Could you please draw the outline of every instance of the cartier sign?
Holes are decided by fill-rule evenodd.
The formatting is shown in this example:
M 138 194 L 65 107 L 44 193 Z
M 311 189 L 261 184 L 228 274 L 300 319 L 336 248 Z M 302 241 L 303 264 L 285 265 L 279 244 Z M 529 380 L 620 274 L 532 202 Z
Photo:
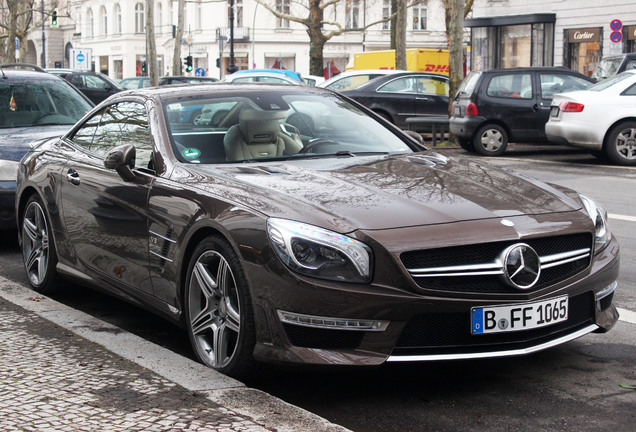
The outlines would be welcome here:
M 583 29 L 571 29 L 567 30 L 568 34 L 568 43 L 600 42 L 601 28 L 585 28 Z

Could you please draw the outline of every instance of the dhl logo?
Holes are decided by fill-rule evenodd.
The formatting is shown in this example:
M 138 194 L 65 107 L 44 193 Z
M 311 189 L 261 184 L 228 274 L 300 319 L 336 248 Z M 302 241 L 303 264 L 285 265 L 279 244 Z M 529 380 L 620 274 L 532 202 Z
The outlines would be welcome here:
M 449 67 L 448 65 L 434 64 L 426 64 L 424 70 L 420 69 L 420 71 L 426 72 L 443 73 L 449 73 Z

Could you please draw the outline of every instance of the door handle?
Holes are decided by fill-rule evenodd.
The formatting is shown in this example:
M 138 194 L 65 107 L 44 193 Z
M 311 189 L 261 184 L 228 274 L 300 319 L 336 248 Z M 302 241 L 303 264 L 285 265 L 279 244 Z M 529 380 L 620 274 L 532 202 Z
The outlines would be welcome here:
M 78 185 L 80 184 L 80 178 L 79 173 L 72 169 L 68 169 L 70 170 L 67 173 L 67 179 L 71 184 Z
M 430 99 L 427 97 L 416 97 L 416 100 L 427 101 Z

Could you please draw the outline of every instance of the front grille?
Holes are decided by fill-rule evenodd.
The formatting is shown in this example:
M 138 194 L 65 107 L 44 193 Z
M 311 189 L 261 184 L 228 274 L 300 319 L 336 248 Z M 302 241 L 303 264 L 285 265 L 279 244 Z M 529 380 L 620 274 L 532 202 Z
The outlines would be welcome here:
M 595 311 L 594 294 L 590 292 L 569 298 L 569 315 L 568 320 L 557 324 L 535 329 L 512 332 L 475 335 L 471 335 L 470 311 L 461 313 L 443 314 L 423 314 L 413 317 L 406 325 L 391 355 L 418 355 L 451 354 L 521 348 L 534 345 L 563 336 L 594 322 Z
M 593 244 L 593 239 L 590 233 L 579 233 L 577 234 L 499 242 L 425 250 L 411 251 L 401 254 L 400 258 L 405 267 L 409 270 L 485 264 L 495 263 L 505 249 L 516 243 L 525 243 L 532 247 L 537 253 L 541 257 L 586 249 L 592 250 Z M 500 293 L 519 292 L 505 283 L 499 275 L 474 275 L 466 276 L 454 276 L 414 277 L 415 282 L 422 288 L 440 291 L 486 293 Z M 566 262 L 554 267 L 542 269 L 540 278 L 532 288 L 523 292 L 532 292 L 556 284 L 576 275 L 586 269 L 591 261 L 591 252 L 587 255 L 571 262 Z
M 291 344 L 298 347 L 321 349 L 338 349 L 349 350 L 356 349 L 360 344 L 365 333 L 361 331 L 341 330 L 315 328 L 283 323 L 284 330 Z

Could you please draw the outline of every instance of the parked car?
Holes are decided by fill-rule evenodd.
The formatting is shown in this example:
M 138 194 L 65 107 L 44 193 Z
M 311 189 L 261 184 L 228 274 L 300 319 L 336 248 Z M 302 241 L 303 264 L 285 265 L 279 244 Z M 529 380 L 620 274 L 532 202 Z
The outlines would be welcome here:
M 455 160 L 426 150 L 410 136 L 336 93 L 308 86 L 213 84 L 202 86 L 139 89 L 116 95 L 77 123 L 64 137 L 42 143 L 23 158 L 19 169 L 17 207 L 28 280 L 34 289 L 45 294 L 55 289 L 59 278 L 67 277 L 118 295 L 185 326 L 198 360 L 228 375 L 243 376 L 251 371 L 256 361 L 368 366 L 392 362 L 519 356 L 557 345 L 595 331 L 608 331 L 619 318 L 612 301 L 619 270 L 619 245 L 609 231 L 603 207 L 569 189 L 544 183 L 469 159 Z M 165 115 L 173 104 L 229 107 L 220 126 L 207 128 L 171 123 Z M 294 126 L 300 116 L 313 127 L 301 138 Z
M 115 93 L 122 91 L 118 84 L 105 74 L 91 71 L 64 69 L 47 68 L 46 71 L 62 78 L 71 83 L 83 93 L 95 104 L 99 103 Z
M 313 86 L 317 86 L 325 81 L 325 78 L 321 76 L 309 75 L 303 75 L 302 78 L 304 82 L 308 85 Z
M 281 84 L 302 85 L 305 83 L 284 73 L 278 72 L 262 71 L 247 70 L 243 71 L 240 71 L 233 74 L 227 75 L 223 78 L 222 82 L 245 83 L 268 83 Z
M 373 69 L 371 70 L 349 70 L 341 73 L 317 85 L 319 87 L 335 91 L 339 91 L 352 89 L 373 79 L 382 76 L 404 72 L 406 71 L 391 69 Z
M 207 84 L 218 81 L 218 79 L 213 77 L 203 76 L 164 76 L 159 78 L 158 83 L 159 86 L 167 85 L 182 84 Z
M 147 77 L 133 77 L 131 78 L 126 78 L 119 81 L 119 85 L 123 90 L 142 88 L 150 86 L 150 79 Z
M 547 137 L 551 142 L 579 147 L 589 150 L 598 156 L 606 156 L 615 164 L 636 166 L 636 70 L 630 70 L 598 83 L 582 91 L 554 95 L 551 107 L 550 118 L 545 127 Z
M 629 70 L 636 69 L 636 53 L 625 53 L 618 55 L 604 56 L 597 65 L 593 74 L 592 73 L 592 78 L 599 80 L 610 78 L 624 71 Z
M 284 75 L 293 79 L 301 83 L 305 83 L 304 82 L 303 76 L 299 73 L 295 71 L 291 71 L 284 69 L 246 69 L 235 72 L 235 74 L 254 74 L 263 73 L 270 74 Z
M 504 153 L 510 142 L 525 143 L 542 142 L 546 140 L 544 128 L 550 114 L 550 104 L 554 94 L 558 93 L 583 89 L 593 84 L 594 80 L 582 74 L 565 68 L 555 67 L 528 67 L 482 71 L 472 71 L 462 82 L 455 97 L 452 114 L 449 120 L 450 131 L 458 137 L 460 145 L 468 151 L 475 151 L 486 156 L 498 156 Z
M 17 230 L 17 223 L 15 217 L 15 198 L 17 171 L 20 159 L 29 151 L 31 142 L 49 137 L 60 136 L 90 110 L 94 106 L 84 95 L 66 81 L 47 73 L 39 67 L 25 64 L 6 64 L 0 66 L 0 130 L 0 230 Z
M 404 129 L 409 128 L 406 119 L 410 117 L 448 115 L 448 105 L 449 81 L 447 76 L 438 74 L 414 72 L 401 72 L 378 77 L 352 89 L 338 92 L 355 100 L 399 127 Z

